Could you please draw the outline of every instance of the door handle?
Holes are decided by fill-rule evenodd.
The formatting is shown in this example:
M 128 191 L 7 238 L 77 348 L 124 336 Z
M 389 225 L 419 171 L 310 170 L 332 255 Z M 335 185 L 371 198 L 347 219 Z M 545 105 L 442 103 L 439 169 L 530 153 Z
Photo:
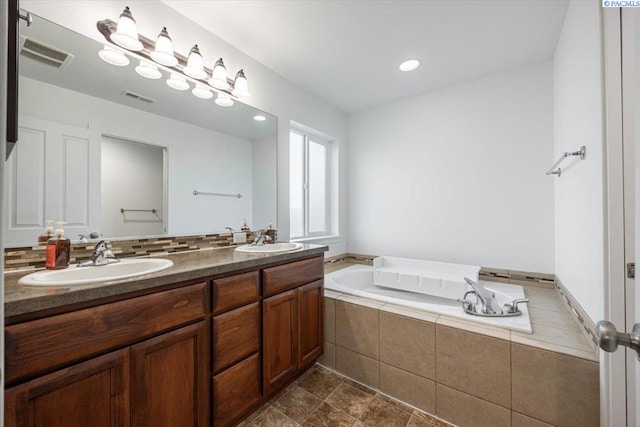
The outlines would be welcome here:
M 625 346 L 636 351 L 638 359 L 640 360 L 640 323 L 635 324 L 631 333 L 630 334 L 617 332 L 615 325 L 611 322 L 602 320 L 597 323 L 596 328 L 596 334 L 600 348 L 608 352 L 612 352 L 616 351 L 619 345 Z

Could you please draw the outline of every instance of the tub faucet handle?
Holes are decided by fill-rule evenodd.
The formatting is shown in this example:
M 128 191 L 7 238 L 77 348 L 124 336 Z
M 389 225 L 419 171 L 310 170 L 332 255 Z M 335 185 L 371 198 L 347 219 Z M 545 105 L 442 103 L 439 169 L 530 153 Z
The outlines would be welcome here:
M 519 299 L 515 299 L 509 303 L 504 304 L 507 313 L 516 313 L 520 311 L 518 308 L 518 304 L 524 303 L 528 303 L 529 302 L 529 298 L 523 298 Z

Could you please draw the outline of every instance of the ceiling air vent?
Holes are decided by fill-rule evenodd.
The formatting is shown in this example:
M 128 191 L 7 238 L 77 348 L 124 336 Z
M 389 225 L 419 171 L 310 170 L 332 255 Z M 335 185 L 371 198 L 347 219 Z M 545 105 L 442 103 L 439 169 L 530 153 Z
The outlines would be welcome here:
M 24 36 L 20 36 L 20 54 L 26 57 L 47 65 L 57 68 L 65 68 L 73 61 L 74 55 L 34 39 L 28 38 Z
M 155 100 L 136 93 L 130 91 L 126 91 L 122 94 L 133 99 L 135 99 L 139 101 L 147 103 L 151 103 L 155 102 Z

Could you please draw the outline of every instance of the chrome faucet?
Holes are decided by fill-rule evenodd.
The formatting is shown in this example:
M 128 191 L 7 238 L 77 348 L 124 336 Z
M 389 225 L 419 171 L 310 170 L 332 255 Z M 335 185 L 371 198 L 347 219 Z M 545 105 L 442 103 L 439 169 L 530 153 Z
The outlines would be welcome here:
M 465 277 L 464 280 L 471 286 L 472 290 L 466 292 L 463 298 L 457 301 L 463 304 L 463 309 L 469 314 L 491 317 L 508 317 L 521 315 L 522 311 L 518 308 L 518 304 L 529 302 L 528 298 L 517 299 L 505 304 L 503 309 L 497 301 L 494 293 L 485 288 L 483 285 Z M 477 300 L 476 304 L 467 298 L 468 295 L 475 295 Z M 479 309 L 475 306 L 479 304 Z
M 267 234 L 267 230 L 262 229 L 264 230 L 261 230 L 257 231 L 254 237 L 254 241 L 249 245 L 252 246 L 261 246 L 265 244 L 265 242 L 273 240 L 270 238 L 272 237 Z
M 106 242 L 102 239 L 95 247 L 90 260 L 82 263 L 78 264 L 78 267 L 100 266 L 119 262 L 121 261 L 114 255 L 112 251 L 108 249 Z

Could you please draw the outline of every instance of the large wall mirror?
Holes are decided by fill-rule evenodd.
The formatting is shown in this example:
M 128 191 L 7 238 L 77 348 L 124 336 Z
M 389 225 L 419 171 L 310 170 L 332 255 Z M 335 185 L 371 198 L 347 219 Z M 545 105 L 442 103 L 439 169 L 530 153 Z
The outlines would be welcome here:
M 188 90 L 181 91 L 168 87 L 166 73 L 156 80 L 141 77 L 133 70 L 140 63 L 132 58 L 127 66 L 112 66 L 98 57 L 103 44 L 36 16 L 29 28 L 21 21 L 19 67 L 19 142 L 7 161 L 5 188 L 5 243 L 9 246 L 34 245 L 48 219 L 66 221 L 66 235 L 72 239 L 95 232 L 106 238 L 142 237 L 162 235 L 184 235 L 222 232 L 227 227 L 239 227 L 245 217 L 251 229 L 265 228 L 270 221 L 276 222 L 276 117 L 237 101 L 227 108 L 215 104 L 213 99 L 198 99 Z

